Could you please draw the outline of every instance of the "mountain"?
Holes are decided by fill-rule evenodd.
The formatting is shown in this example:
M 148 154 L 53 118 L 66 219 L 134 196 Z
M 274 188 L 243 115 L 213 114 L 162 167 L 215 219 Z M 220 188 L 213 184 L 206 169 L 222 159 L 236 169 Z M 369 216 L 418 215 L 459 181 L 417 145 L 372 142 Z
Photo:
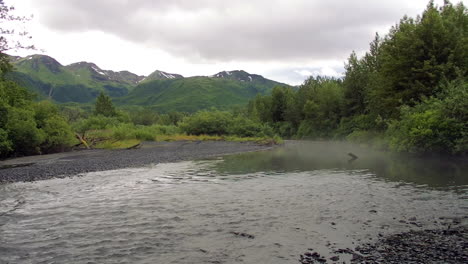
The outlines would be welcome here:
M 103 91 L 112 97 L 117 104 L 124 105 L 137 105 L 148 106 L 161 112 L 178 111 L 191 112 L 211 107 L 224 108 L 245 104 L 258 94 L 267 94 L 276 86 L 284 84 L 270 80 L 258 75 L 239 70 L 233 71 L 223 71 L 211 76 L 202 76 L 185 78 L 181 75 L 157 70 L 147 76 L 142 76 L 126 71 L 116 72 L 102 69 L 92 62 L 79 62 L 64 66 L 52 57 L 41 55 L 33 55 L 22 58 L 18 57 L 10 57 L 16 70 L 7 76 L 37 94 L 39 98 L 51 98 L 59 103 L 70 102 L 86 103 L 93 102 L 99 93 Z
M 254 75 L 241 71 L 235 71 L 229 72 L 226 71 L 207 77 L 202 76 L 185 78 L 176 78 L 143 82 L 133 89 L 128 95 L 114 100 L 118 104 L 148 106 L 155 110 L 162 112 L 176 111 L 191 112 L 212 107 L 220 109 L 226 109 L 233 106 L 244 105 L 258 94 L 268 94 L 276 86 L 287 86 L 287 85 L 267 79 L 259 75 Z
M 252 74 L 250 74 L 244 71 L 240 70 L 237 70 L 233 71 L 223 71 L 211 76 L 211 77 L 216 78 L 220 78 L 245 82 L 254 82 L 254 81 L 258 82 L 262 82 L 266 80 L 265 78 L 260 75 Z
M 174 79 L 184 78 L 182 75 L 178 74 L 169 73 L 157 70 L 156 70 L 148 76 L 143 79 L 142 81 L 146 82 L 155 80 Z
M 91 80 L 103 82 L 114 82 L 126 85 L 132 86 L 137 84 L 145 78 L 145 76 L 140 76 L 130 72 L 126 71 L 115 72 L 108 70 L 103 70 L 93 63 L 85 62 L 77 62 L 64 67 L 77 76 L 80 77 L 85 77 L 87 81 Z
M 113 97 L 120 97 L 127 94 L 140 82 L 147 77 L 134 74 L 128 71 L 122 71 L 116 72 L 99 68 L 96 64 L 88 62 L 78 62 L 65 66 L 61 64 L 53 58 L 45 55 L 32 55 L 24 58 L 18 57 L 10 57 L 15 69 L 10 77 L 39 95 L 39 97 L 49 97 L 58 102 L 77 102 L 81 103 L 90 102 L 94 100 L 101 90 Z
M 15 70 L 9 77 L 17 81 L 22 85 L 37 93 L 41 97 L 49 97 L 59 102 L 80 102 L 82 103 L 92 101 L 98 95 L 100 91 L 104 91 L 112 96 L 121 96 L 126 95 L 133 86 L 128 81 L 115 78 L 104 77 L 101 73 L 104 73 L 98 67 L 90 63 L 80 63 L 67 66 L 62 65 L 52 57 L 41 55 L 34 55 L 23 58 L 14 60 L 13 63 Z

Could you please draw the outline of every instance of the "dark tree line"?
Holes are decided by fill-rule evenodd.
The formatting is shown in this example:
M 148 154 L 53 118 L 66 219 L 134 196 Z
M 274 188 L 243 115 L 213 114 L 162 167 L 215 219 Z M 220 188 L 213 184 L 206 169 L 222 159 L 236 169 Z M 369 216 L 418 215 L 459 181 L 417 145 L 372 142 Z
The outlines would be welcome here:
M 277 87 L 270 96 L 259 96 L 248 104 L 249 117 L 271 125 L 281 136 L 297 138 L 344 138 L 360 141 L 371 140 L 386 147 L 400 151 L 429 152 L 468 153 L 468 87 L 467 83 L 468 57 L 468 17 L 466 7 L 461 3 L 454 5 L 447 1 L 439 8 L 431 1 L 421 16 L 411 18 L 406 16 L 383 37 L 377 35 L 370 45 L 369 51 L 360 59 L 355 53 L 351 54 L 345 66 L 345 75 L 343 79 L 337 79 L 322 77 L 311 77 L 297 89 Z

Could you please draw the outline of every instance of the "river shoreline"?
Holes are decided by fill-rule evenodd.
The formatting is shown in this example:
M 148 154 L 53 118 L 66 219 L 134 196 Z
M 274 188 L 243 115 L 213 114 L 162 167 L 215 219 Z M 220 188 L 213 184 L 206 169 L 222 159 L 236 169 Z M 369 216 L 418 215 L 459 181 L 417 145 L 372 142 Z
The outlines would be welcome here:
M 369 264 L 392 263 L 467 263 L 468 259 L 467 244 L 467 224 L 460 224 L 465 219 L 453 219 L 452 224 L 443 223 L 447 226 L 442 228 L 417 230 L 412 230 L 405 232 L 397 233 L 379 237 L 375 243 L 370 243 L 358 244 L 354 249 L 348 248 L 341 248 L 333 251 L 332 257 L 326 257 L 319 252 L 312 249 L 305 253 L 300 255 L 299 263 L 304 264 L 345 263 L 364 263 Z M 347 258 L 347 262 L 342 260 Z
M 27 182 L 57 178 L 61 178 L 75 176 L 83 173 L 147 166 L 153 164 L 182 161 L 187 160 L 207 158 L 215 156 L 265 150 L 271 149 L 274 146 L 256 144 L 251 142 L 206 141 L 189 142 L 191 141 L 177 141 L 173 142 L 143 142 L 141 148 L 135 149 L 109 150 L 98 149 L 90 150 L 84 150 L 52 154 L 24 157 L 0 161 L 0 184 L 19 182 Z

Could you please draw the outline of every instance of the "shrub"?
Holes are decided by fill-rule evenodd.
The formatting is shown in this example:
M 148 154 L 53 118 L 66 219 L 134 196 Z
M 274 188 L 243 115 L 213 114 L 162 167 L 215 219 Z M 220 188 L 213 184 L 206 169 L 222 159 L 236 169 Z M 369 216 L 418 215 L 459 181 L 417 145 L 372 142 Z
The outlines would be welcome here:
M 228 134 L 228 130 L 231 125 L 233 117 L 229 112 L 217 111 L 207 112 L 209 111 L 200 111 L 193 115 L 185 118 L 180 125 L 180 127 L 185 133 L 195 135 L 200 135 L 204 134 L 209 135 L 224 135 Z
M 263 133 L 264 127 L 259 123 L 246 118 L 241 117 L 237 117 L 233 119 L 228 128 L 228 134 L 230 135 L 234 135 L 242 137 L 255 137 L 259 136 Z
M 72 145 L 75 140 L 73 133 L 70 126 L 63 117 L 56 115 L 46 118 L 44 125 L 42 129 L 45 134 L 45 141 L 41 147 L 45 152 L 58 151 L 62 151 L 69 146 Z
M 11 141 L 8 137 L 8 135 L 7 131 L 1 128 L 0 129 L 0 157 L 6 157 L 13 149 L 13 145 Z
M 89 130 L 96 130 L 105 129 L 117 126 L 121 123 L 118 118 L 114 117 L 107 117 L 100 115 L 96 115 L 98 116 L 92 116 L 87 119 L 83 119 L 73 124 L 73 127 L 77 133 L 83 133 Z
M 152 130 L 151 127 L 147 127 L 142 126 L 142 127 L 136 127 L 133 134 L 135 139 L 147 141 L 154 141 L 156 137 L 157 133 L 157 131 L 156 130 Z
M 173 125 L 153 125 L 149 127 L 147 127 L 157 135 L 173 135 L 181 132 L 179 128 L 177 126 Z
M 33 154 L 41 152 L 39 146 L 44 142 L 46 136 L 44 132 L 37 127 L 37 124 L 33 117 L 34 117 L 34 112 L 30 110 L 16 108 L 12 108 L 9 112 L 8 121 L 6 125 L 8 131 L 9 139 L 13 144 L 13 148 L 17 154 Z
M 467 132 L 468 128 L 465 123 L 460 122 L 454 118 L 447 115 L 444 111 L 444 104 L 439 99 L 434 99 L 427 100 L 413 108 L 407 107 L 402 107 L 401 114 L 401 120 L 391 122 L 387 134 L 391 148 L 398 151 L 419 152 L 465 153 L 467 152 L 466 145 Z
M 112 129 L 112 138 L 119 140 L 129 139 L 133 139 L 134 137 L 135 126 L 134 126 L 131 124 L 121 124 L 114 126 Z
M 118 140 L 135 139 L 146 141 L 154 141 L 158 135 L 170 135 L 175 134 L 179 132 L 178 128 L 174 126 L 163 126 L 159 125 L 145 126 L 136 126 L 132 124 L 124 123 L 116 126 L 112 128 L 112 137 Z

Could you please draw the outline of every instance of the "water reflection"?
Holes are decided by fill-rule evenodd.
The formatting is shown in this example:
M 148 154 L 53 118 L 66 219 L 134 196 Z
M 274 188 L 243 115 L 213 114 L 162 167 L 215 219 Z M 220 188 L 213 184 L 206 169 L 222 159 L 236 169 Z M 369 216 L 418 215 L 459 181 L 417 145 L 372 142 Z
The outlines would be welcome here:
M 260 172 L 290 172 L 324 170 L 364 170 L 373 174 L 379 179 L 396 182 L 408 183 L 443 189 L 464 190 L 468 184 L 468 161 L 459 159 L 452 159 L 445 157 L 417 157 L 405 155 L 396 155 L 373 150 L 353 144 L 338 142 L 294 142 L 273 151 L 257 152 L 235 155 L 225 157 L 223 163 L 216 163 L 215 169 L 222 174 L 244 174 Z M 358 156 L 356 160 L 351 160 L 349 153 Z

